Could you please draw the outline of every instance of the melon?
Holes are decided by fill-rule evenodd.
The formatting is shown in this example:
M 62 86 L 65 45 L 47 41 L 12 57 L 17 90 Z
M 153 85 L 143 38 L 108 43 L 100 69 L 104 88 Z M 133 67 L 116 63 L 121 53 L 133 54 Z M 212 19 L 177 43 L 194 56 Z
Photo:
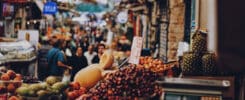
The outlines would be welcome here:
M 111 66 L 112 68 L 112 66 L 114 62 L 114 56 L 112 55 L 113 54 L 108 51 L 107 51 L 105 52 L 104 52 L 100 59 L 99 65 L 100 64 L 103 70 L 104 69 L 109 69 Z
M 92 87 L 97 84 L 97 82 L 101 80 L 102 78 L 102 71 L 100 67 L 102 65 L 98 64 L 94 64 L 87 66 L 88 67 L 82 69 L 78 72 L 76 74 L 74 78 L 74 82 L 78 82 L 82 88 L 83 87 L 84 87 L 88 89 Z

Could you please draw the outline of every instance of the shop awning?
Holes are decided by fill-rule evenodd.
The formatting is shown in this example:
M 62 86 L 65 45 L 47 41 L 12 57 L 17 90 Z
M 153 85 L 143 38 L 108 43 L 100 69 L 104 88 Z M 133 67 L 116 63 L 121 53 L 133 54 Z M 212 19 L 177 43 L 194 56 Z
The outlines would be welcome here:
M 78 5 L 77 4 L 76 10 L 80 12 L 102 12 L 106 10 L 106 7 L 105 6 L 100 4 L 86 3 L 82 3 Z

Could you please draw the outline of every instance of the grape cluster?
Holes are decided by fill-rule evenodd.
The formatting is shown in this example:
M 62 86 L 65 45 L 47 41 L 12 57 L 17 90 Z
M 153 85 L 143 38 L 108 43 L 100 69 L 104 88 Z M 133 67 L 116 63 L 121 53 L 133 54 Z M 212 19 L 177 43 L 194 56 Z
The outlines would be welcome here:
M 132 65 L 128 65 L 127 67 L 120 69 L 114 73 L 107 75 L 105 79 L 101 81 L 94 87 L 90 89 L 87 95 L 83 98 L 81 99 L 85 100 L 89 100 L 93 99 L 98 100 L 96 99 L 111 100 L 133 100 L 140 97 L 146 98 L 155 96 L 159 96 L 162 92 L 162 90 L 154 81 L 159 77 L 158 74 L 153 72 L 148 69 L 145 68 L 141 65 L 136 65 L 138 66 Z

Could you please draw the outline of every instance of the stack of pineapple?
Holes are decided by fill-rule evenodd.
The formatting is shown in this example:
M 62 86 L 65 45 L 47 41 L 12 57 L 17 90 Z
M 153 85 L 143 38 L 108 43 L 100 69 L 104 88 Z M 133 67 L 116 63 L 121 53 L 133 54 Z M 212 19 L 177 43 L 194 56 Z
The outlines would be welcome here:
M 200 31 L 196 31 L 193 36 L 192 38 L 191 45 L 191 51 L 189 52 L 184 53 L 183 57 L 182 68 L 184 75 L 211 75 L 215 74 L 216 68 L 215 54 L 207 51 L 207 34 Z

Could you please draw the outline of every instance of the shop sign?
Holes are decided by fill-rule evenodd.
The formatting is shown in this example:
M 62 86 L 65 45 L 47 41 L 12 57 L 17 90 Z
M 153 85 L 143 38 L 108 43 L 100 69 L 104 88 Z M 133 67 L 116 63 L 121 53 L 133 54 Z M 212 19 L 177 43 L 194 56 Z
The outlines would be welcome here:
M 47 2 L 44 6 L 43 10 L 43 14 L 55 14 L 57 11 L 57 4 L 54 2 Z
M 141 53 L 142 48 L 143 38 L 141 37 L 135 36 L 137 37 L 134 37 L 131 49 L 131 55 L 130 53 L 129 63 L 135 64 L 139 64 L 139 60 Z

